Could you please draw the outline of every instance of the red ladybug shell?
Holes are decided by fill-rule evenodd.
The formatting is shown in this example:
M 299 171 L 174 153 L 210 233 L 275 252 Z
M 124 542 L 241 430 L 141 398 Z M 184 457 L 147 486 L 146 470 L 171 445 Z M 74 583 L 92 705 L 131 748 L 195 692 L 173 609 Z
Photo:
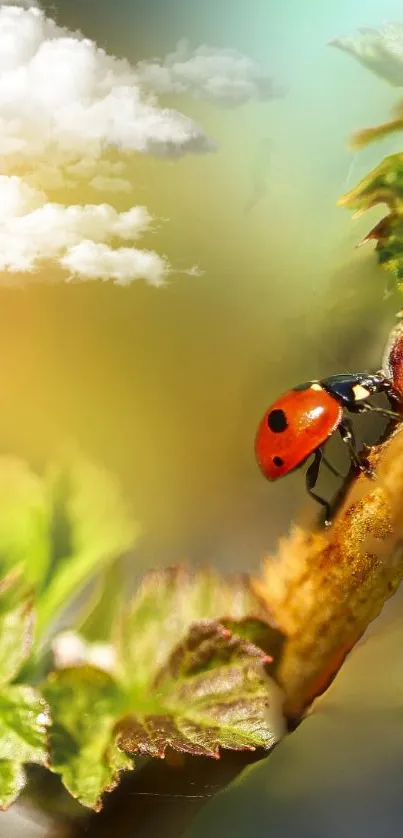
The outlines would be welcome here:
M 267 479 L 274 480 L 285 475 L 297 467 L 331 436 L 342 420 L 343 410 L 339 402 L 323 389 L 316 381 L 305 389 L 291 390 L 280 397 L 266 412 L 260 424 L 255 443 L 255 451 L 258 464 Z

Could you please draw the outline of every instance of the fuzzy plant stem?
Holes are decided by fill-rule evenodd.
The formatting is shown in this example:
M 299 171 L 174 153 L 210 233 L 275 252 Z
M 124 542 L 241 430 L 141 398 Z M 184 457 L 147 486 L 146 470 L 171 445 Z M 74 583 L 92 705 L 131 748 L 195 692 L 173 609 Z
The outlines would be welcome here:
M 289 536 L 280 542 L 278 553 L 266 560 L 261 578 L 255 581 L 256 592 L 263 597 L 278 626 L 287 636 L 276 676 L 285 693 L 284 713 L 291 720 L 298 720 L 315 697 L 324 691 L 340 667 L 346 655 L 364 632 L 371 621 L 378 616 L 385 602 L 397 589 L 403 577 L 403 426 L 399 426 L 385 442 L 371 450 L 367 458 L 376 479 L 371 479 L 362 474 L 354 479 L 332 524 L 328 529 L 308 532 L 296 527 Z

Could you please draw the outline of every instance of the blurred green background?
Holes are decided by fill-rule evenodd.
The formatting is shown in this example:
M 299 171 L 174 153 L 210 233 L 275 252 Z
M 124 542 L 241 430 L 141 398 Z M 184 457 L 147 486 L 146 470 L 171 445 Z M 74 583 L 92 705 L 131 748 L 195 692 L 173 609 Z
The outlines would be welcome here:
M 215 155 L 191 156 L 174 163 L 140 156 L 131 164 L 136 185 L 133 195 L 117 198 L 118 210 L 140 202 L 163 222 L 144 242 L 167 256 L 178 269 L 197 263 L 205 273 L 201 278 L 175 274 L 164 289 L 153 289 L 140 282 L 124 289 L 105 284 L 52 285 L 52 269 L 43 272 L 39 283 L 20 289 L 2 287 L 0 312 L 1 394 L 0 433 L 3 453 L 16 453 L 40 465 L 70 441 L 120 477 L 127 495 L 145 531 L 141 554 L 144 564 L 162 564 L 183 559 L 234 567 L 255 567 L 302 507 L 309 516 L 317 510 L 305 497 L 302 475 L 296 474 L 276 485 L 266 483 L 254 464 L 253 443 L 257 423 L 270 401 L 294 383 L 343 371 L 378 367 L 383 342 L 400 300 L 383 301 L 385 278 L 368 246 L 356 253 L 353 247 L 378 216 L 353 221 L 349 212 L 336 206 L 337 199 L 388 152 L 399 147 L 398 138 L 352 156 L 346 144 L 353 130 L 385 119 L 398 93 L 346 56 L 327 45 L 330 38 L 400 17 L 403 7 L 394 0 L 342 0 L 338 3 L 292 0 L 276 3 L 265 0 L 146 0 L 61 0 L 44 8 L 62 25 L 81 30 L 111 53 L 135 61 L 172 51 L 183 35 L 195 46 L 235 47 L 255 60 L 288 90 L 282 99 L 228 110 L 185 97 L 166 102 L 198 121 L 220 146 Z M 253 187 L 253 169 L 264 138 L 273 140 L 268 167 L 268 192 L 249 214 L 244 211 Z
M 187 37 L 191 44 L 236 48 L 258 62 L 287 91 L 283 99 L 224 110 L 185 96 L 162 102 L 197 120 L 220 146 L 215 154 L 185 158 L 175 163 L 140 156 L 131 162 L 135 192 L 116 198 L 117 210 L 142 203 L 162 222 L 143 242 L 163 254 L 180 270 L 197 263 L 205 274 L 199 278 L 175 273 L 166 288 L 156 289 L 139 282 L 126 289 L 102 283 L 54 285 L 51 267 L 22 288 L 1 286 L 0 323 L 1 453 L 17 454 L 39 468 L 70 444 L 117 475 L 145 534 L 133 559 L 141 567 L 188 560 L 195 564 L 210 562 L 227 569 L 253 569 L 287 530 L 291 520 L 316 515 L 316 506 L 306 498 L 301 473 L 271 485 L 261 476 L 254 461 L 253 444 L 256 427 L 266 407 L 283 390 L 301 381 L 340 372 L 378 368 L 386 335 L 402 302 L 395 296 L 384 302 L 385 278 L 369 246 L 356 251 L 354 246 L 382 214 L 377 210 L 356 221 L 335 202 L 387 154 L 403 147 L 398 136 L 353 155 L 346 146 L 352 131 L 385 120 L 399 93 L 327 43 L 334 37 L 352 33 L 360 26 L 379 26 L 386 20 L 403 20 L 403 6 L 396 0 L 322 0 L 321 4 L 310 0 L 145 0 L 60 0 L 43 6 L 62 25 L 82 31 L 110 53 L 136 61 L 171 52 L 180 38 Z M 365 718 L 357 740 L 350 740 L 350 719 L 343 732 L 352 748 L 383 771 L 385 749 L 375 747 L 371 732 L 380 724 L 377 714 Z M 248 214 L 258 156 L 265 139 L 271 140 L 266 173 L 269 190 Z M 389 670 L 379 674 L 379 691 L 388 693 L 396 649 L 387 645 L 377 659 L 389 661 Z M 337 764 L 350 790 L 356 777 L 356 763 L 346 772 L 340 745 Z M 267 761 L 255 770 L 257 796 L 266 794 Z M 362 438 L 375 440 L 377 428 L 366 418 L 357 422 Z M 333 458 L 348 467 L 340 444 L 330 442 Z M 324 762 L 312 760 L 313 769 L 325 777 L 329 750 L 326 745 Z M 293 762 L 290 758 L 290 799 L 284 780 L 286 809 L 292 809 Z M 321 726 L 305 748 L 316 757 L 310 742 L 326 742 Z M 308 798 L 305 826 L 310 830 L 314 805 Z M 331 710 L 330 729 L 336 716 L 343 726 L 343 707 Z M 337 798 L 324 796 L 324 806 L 338 808 Z M 322 478 L 321 486 L 329 493 L 338 485 Z M 390 612 L 393 618 L 402 605 L 397 597 Z M 299 777 L 306 774 L 309 758 L 300 763 Z M 262 806 L 262 822 L 266 830 L 266 809 Z M 372 670 L 364 651 L 364 669 Z

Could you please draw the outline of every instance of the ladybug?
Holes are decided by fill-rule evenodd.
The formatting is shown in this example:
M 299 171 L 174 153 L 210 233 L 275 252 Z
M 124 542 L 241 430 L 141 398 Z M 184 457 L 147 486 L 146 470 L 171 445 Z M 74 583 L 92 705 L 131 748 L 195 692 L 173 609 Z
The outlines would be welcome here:
M 323 454 L 323 446 L 337 430 L 348 448 L 351 461 L 356 468 L 372 476 L 368 466 L 358 455 L 351 421 L 345 414 L 346 410 L 352 413 L 374 412 L 395 420 L 402 420 L 402 416 L 394 411 L 373 405 L 369 400 L 374 394 L 385 393 L 392 407 L 399 401 L 391 382 L 382 374 L 357 373 L 330 376 L 322 380 L 309 381 L 286 392 L 269 407 L 260 423 L 255 442 L 255 453 L 259 467 L 268 480 L 273 481 L 290 473 L 305 463 L 313 453 L 314 458 L 306 473 L 306 487 L 309 495 L 326 508 L 326 523 L 329 523 L 330 505 L 314 491 L 322 461 L 336 476 L 341 476 L 326 459 Z

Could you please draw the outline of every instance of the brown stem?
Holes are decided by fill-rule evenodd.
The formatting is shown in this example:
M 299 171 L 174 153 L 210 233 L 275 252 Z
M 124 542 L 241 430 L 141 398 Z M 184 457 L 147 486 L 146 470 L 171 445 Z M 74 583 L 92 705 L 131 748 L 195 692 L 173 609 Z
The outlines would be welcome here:
M 386 600 L 395 592 L 403 577 L 403 429 L 400 425 L 387 440 L 369 453 L 368 461 L 375 474 L 375 481 L 361 474 L 352 483 L 330 529 L 307 532 L 296 526 L 289 536 L 281 541 L 277 555 L 266 560 L 262 578 L 254 581 L 256 592 L 263 597 L 278 626 L 287 636 L 276 676 L 285 693 L 285 713 L 289 719 L 298 719 L 312 700 L 326 688 L 340 667 L 346 655 L 371 622 L 380 612 Z

